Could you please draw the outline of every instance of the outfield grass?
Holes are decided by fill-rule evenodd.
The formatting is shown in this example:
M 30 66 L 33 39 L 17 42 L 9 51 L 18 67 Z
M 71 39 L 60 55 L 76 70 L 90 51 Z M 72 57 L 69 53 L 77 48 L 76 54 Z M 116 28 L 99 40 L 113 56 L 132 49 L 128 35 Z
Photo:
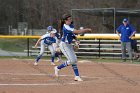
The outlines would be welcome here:
M 27 50 L 27 39 L 0 39 L 0 49 L 8 51 L 19 52 L 23 52 L 26 48 Z M 29 42 L 30 46 L 30 47 L 34 45 L 35 43 L 34 42 L 35 40 L 34 39 L 30 39 L 30 44 Z

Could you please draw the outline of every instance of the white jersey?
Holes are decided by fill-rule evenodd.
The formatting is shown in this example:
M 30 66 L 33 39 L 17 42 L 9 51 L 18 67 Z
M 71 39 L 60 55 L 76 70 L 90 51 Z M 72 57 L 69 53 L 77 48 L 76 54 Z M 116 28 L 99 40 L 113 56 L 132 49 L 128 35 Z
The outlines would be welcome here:
M 46 37 L 50 37 L 50 33 L 47 33 L 43 35 L 42 34 L 41 39 L 44 39 Z

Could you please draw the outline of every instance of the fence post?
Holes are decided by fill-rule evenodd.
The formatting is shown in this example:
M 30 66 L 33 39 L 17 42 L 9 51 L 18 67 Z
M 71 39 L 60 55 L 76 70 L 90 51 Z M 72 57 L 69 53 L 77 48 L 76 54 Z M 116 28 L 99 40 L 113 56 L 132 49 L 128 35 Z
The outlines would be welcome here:
M 100 57 L 100 43 L 101 43 L 99 38 L 99 59 Z
M 29 58 L 29 38 L 27 38 L 27 55 Z

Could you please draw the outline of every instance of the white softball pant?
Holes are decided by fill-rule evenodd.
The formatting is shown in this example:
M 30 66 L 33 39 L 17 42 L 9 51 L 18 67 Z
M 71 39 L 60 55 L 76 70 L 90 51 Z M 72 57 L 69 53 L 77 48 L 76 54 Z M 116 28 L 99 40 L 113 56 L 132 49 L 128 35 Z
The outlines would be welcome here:
M 44 43 L 44 40 L 42 40 L 41 43 L 40 53 L 38 54 L 42 55 L 43 55 L 43 54 L 45 51 L 45 47 L 49 47 L 48 48 L 50 51 L 53 58 L 55 55 L 55 51 L 53 45 L 48 45 Z
M 60 42 L 60 48 L 62 52 L 68 60 L 67 63 L 68 65 L 72 64 L 76 64 L 77 62 L 77 57 L 74 51 L 72 44 L 71 44 L 64 42 Z

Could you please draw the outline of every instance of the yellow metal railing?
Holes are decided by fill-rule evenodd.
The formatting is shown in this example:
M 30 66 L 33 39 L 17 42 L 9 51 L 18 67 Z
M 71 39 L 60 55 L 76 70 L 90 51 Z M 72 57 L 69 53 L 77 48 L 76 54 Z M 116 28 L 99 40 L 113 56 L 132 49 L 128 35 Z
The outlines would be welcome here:
M 92 35 L 88 35 L 82 36 L 78 35 L 77 38 L 82 39 L 107 39 L 118 40 L 119 38 L 120 37 L 115 34 L 90 34 Z M 40 36 L 23 36 L 19 35 L 18 37 L 18 35 L 14 36 L 8 35 L 0 35 L 0 38 L 40 38 Z M 140 40 L 140 35 L 138 35 L 134 37 L 131 39 L 135 39 Z

